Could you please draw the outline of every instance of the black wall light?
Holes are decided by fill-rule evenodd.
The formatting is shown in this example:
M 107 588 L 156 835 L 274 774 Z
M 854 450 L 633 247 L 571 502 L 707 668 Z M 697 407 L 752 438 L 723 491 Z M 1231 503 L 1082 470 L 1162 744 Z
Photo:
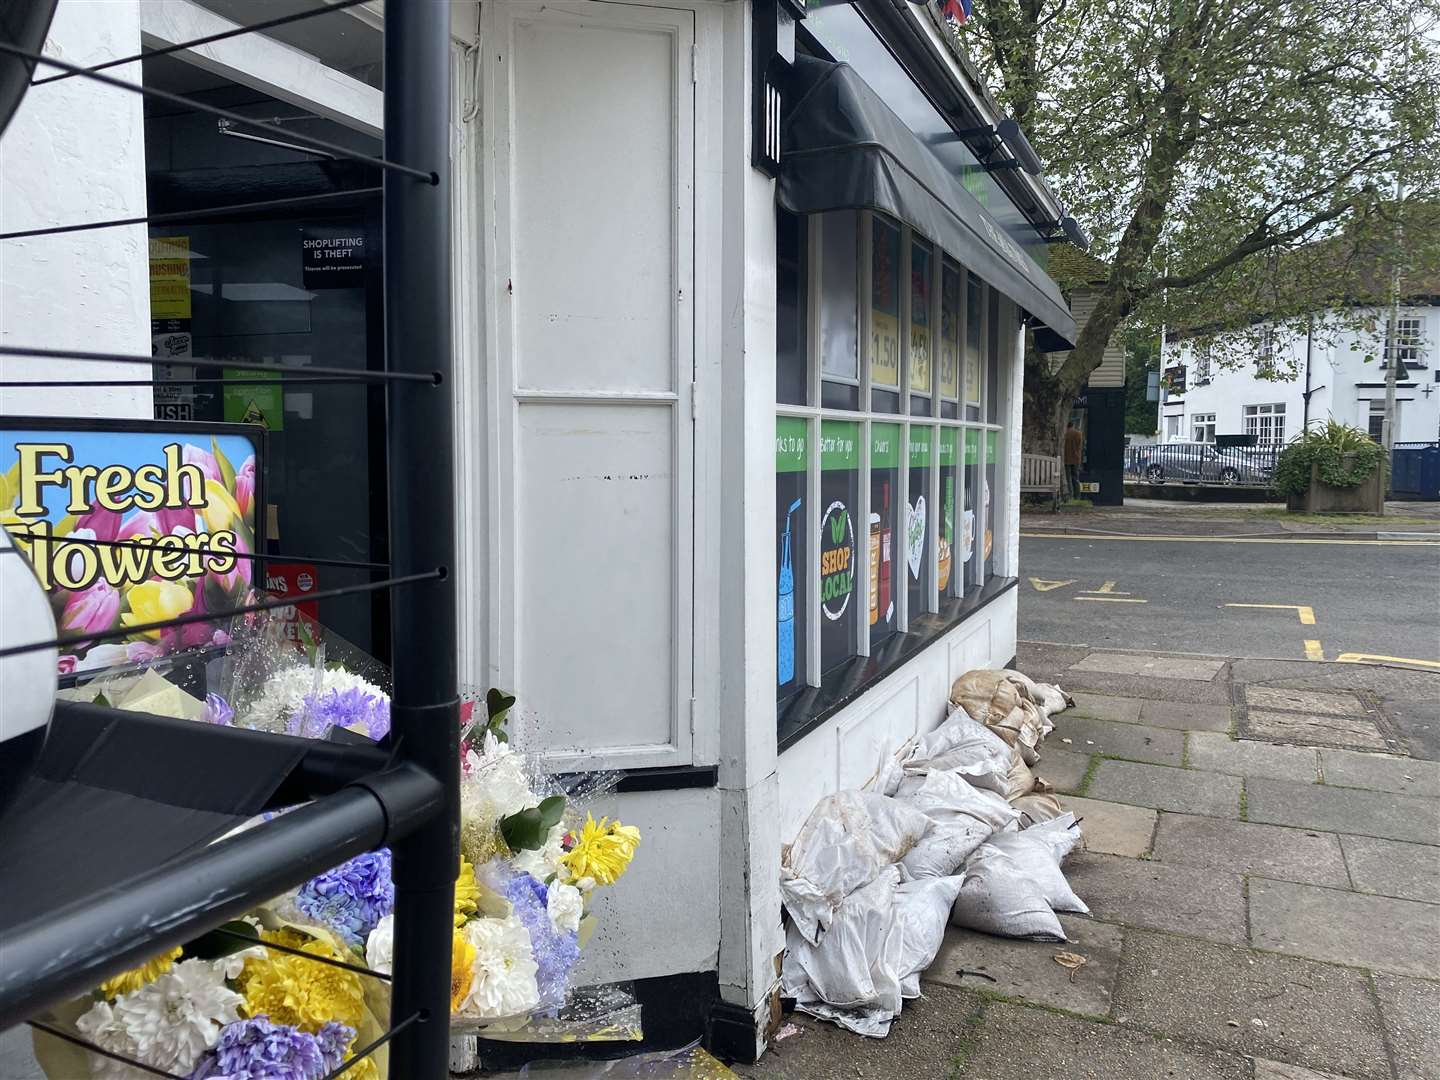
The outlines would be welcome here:
M 795 59 L 795 26 L 805 15 L 805 0 L 753 0 L 752 10 L 752 166 L 774 178 L 780 169 L 780 131 L 785 77 Z

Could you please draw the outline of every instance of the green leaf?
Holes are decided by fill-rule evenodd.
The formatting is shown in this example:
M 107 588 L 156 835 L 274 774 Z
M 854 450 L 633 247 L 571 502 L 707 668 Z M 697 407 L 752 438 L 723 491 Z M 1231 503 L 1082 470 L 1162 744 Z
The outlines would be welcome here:
M 538 850 L 543 846 L 549 829 L 539 808 L 533 806 L 502 819 L 500 825 L 502 835 L 512 852 L 518 852 L 522 850 Z
M 543 823 L 547 832 L 555 825 L 559 823 L 563 815 L 565 807 L 565 798 L 557 795 L 547 798 L 540 803 L 538 809 Z
M 97 693 L 92 703 L 101 706 L 109 708 L 113 707 L 108 699 L 103 692 L 97 692 Z
M 207 960 L 216 960 L 240 951 L 259 941 L 259 934 L 251 924 L 242 920 L 228 922 L 188 943 L 184 947 L 184 956 Z
M 236 474 L 233 466 L 218 446 L 217 442 L 212 435 L 212 452 L 221 474 L 222 481 L 228 493 L 233 495 L 235 491 Z

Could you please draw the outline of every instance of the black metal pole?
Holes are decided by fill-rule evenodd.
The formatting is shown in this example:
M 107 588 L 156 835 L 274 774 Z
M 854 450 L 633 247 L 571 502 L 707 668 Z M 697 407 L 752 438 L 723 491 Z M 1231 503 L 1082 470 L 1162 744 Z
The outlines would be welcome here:
M 397 567 L 443 567 L 446 576 L 392 597 L 392 733 L 400 762 L 414 763 L 445 782 L 446 809 L 392 848 L 396 899 L 391 1024 L 396 1026 L 417 1012 L 421 1019 L 398 1033 L 391 1047 L 391 1075 L 411 1080 L 445 1080 L 448 1074 L 449 996 L 454 881 L 459 865 L 459 705 L 455 649 L 453 441 L 451 403 L 449 148 L 449 4 L 426 0 L 409 0 L 387 6 L 385 25 L 385 155 L 412 170 L 436 174 L 431 184 L 408 172 L 387 170 L 384 180 L 384 280 L 386 370 L 438 373 L 433 383 L 391 383 L 388 395 L 390 561 Z

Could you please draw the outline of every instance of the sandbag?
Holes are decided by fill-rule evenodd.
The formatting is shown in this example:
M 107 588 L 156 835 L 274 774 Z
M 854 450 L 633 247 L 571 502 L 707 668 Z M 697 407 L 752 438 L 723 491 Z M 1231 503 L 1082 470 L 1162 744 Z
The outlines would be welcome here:
M 1074 704 L 1073 698 L 1062 690 L 1058 685 L 1037 682 L 1020 672 L 1010 669 L 1004 669 L 1001 674 L 1018 679 L 1025 685 L 1032 700 L 1043 710 L 1047 717 L 1053 716 Z
M 1038 825 L 1060 817 L 1063 813 L 1063 809 L 1055 796 L 1051 794 L 1032 791 L 1032 792 L 1013 801 L 1012 806 L 1020 813 L 1022 829 L 1028 830 Z
M 943 724 L 918 739 L 903 763 L 904 772 L 911 775 L 921 775 L 934 771 L 957 772 L 971 785 L 1005 795 L 1011 755 L 1009 746 L 1003 739 L 960 709 L 956 709 Z
M 910 999 L 920 996 L 920 974 L 931 965 L 941 946 L 950 911 L 961 887 L 963 877 L 957 876 L 937 877 L 901 883 L 896 890 L 895 901 L 903 931 L 901 966 L 901 992 L 903 998 Z
M 865 789 L 881 795 L 890 796 L 895 795 L 906 774 L 900 762 L 895 755 L 883 750 L 876 772 L 866 784 Z
M 1020 753 L 1028 766 L 1038 763 L 1038 747 L 1045 735 L 1044 721 L 1037 706 L 1028 701 L 1021 701 L 1001 720 L 989 723 L 987 727 Z
M 1030 879 L 1053 910 L 1088 914 L 1089 909 L 1070 887 L 1061 870 L 1061 861 L 1072 850 L 1080 835 L 1073 814 L 1068 813 L 1019 832 L 993 836 L 977 853 L 977 857 L 983 856 L 985 849 L 1001 852 L 1010 857 L 1020 873 Z
M 913 879 L 950 876 L 959 868 L 970 854 L 996 831 L 1018 820 L 1019 814 L 999 795 L 972 787 L 956 773 L 934 772 L 926 776 L 918 789 L 895 800 L 923 812 L 932 823 L 932 827 L 899 862 Z
M 787 935 L 787 947 L 781 970 L 782 994 L 796 999 L 796 1007 L 871 1037 L 882 1037 L 901 1008 L 901 983 L 904 961 L 904 930 L 896 902 L 896 891 L 902 878 L 900 868 L 891 865 L 865 886 L 848 895 L 836 909 L 829 926 L 818 944 L 808 941 L 792 922 Z
M 1066 936 L 1040 885 L 1015 862 L 1011 855 L 991 843 L 979 848 L 966 863 L 961 887 L 951 911 L 951 922 L 958 926 L 1001 936 L 1049 941 L 1065 941 Z
M 1023 700 L 1028 700 L 1028 691 L 1020 681 L 1006 677 L 1005 671 L 989 669 L 974 669 L 960 676 L 952 685 L 949 699 L 952 704 L 962 709 L 976 721 L 989 726 L 1001 721 Z
M 1031 793 L 1036 787 L 1037 779 L 1018 752 L 1011 749 L 1012 760 L 1007 776 L 1006 789 L 1003 793 L 1005 797 L 1012 805 L 1020 798 Z
M 815 807 L 793 844 L 782 855 L 780 888 L 782 900 L 797 930 L 807 942 L 815 943 L 830 922 L 836 909 L 850 893 L 874 880 L 884 868 L 901 860 L 930 829 L 932 821 L 922 811 L 901 801 L 872 792 L 846 791 L 823 798 Z

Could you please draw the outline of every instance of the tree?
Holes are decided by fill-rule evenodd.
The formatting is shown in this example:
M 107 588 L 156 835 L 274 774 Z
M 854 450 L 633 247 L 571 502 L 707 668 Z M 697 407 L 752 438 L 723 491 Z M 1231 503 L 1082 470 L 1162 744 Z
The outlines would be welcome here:
M 1383 0 L 1361 6 L 1331 0 L 976 0 L 975 17 L 961 32 L 1004 106 L 1028 132 L 1062 201 L 1090 232 L 1108 271 L 1094 312 L 1062 364 L 1034 351 L 1026 355 L 1024 440 L 1029 448 L 1053 453 L 1074 397 L 1100 362 L 1109 338 L 1128 320 L 1157 333 L 1162 326 L 1213 330 L 1301 318 L 1316 286 L 1282 254 L 1327 239 L 1373 250 L 1394 232 L 1397 207 L 1388 199 L 1398 177 L 1419 201 L 1435 199 L 1440 156 L 1440 39 L 1431 36 L 1440 14 L 1435 0 Z
M 1158 401 L 1147 399 L 1148 375 L 1153 372 L 1159 372 L 1159 339 L 1138 328 L 1120 332 L 1125 356 L 1126 386 L 1125 434 L 1156 435 L 1158 422 Z

